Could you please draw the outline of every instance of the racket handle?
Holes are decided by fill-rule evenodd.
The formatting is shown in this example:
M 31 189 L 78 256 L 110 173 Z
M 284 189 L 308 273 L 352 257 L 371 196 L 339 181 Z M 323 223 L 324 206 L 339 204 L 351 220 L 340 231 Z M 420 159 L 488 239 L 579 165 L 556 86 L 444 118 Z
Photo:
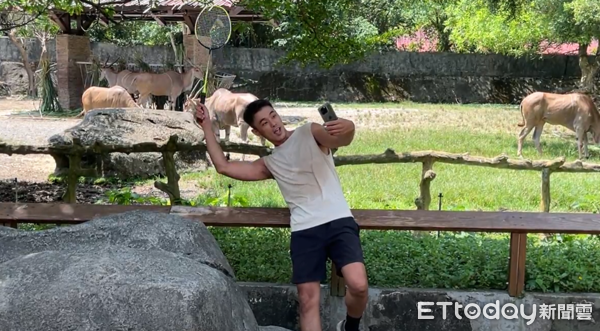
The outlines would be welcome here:
M 203 104 L 205 104 L 206 95 L 205 93 L 201 93 L 200 98 L 201 102 L 200 100 L 201 104 L 205 105 Z

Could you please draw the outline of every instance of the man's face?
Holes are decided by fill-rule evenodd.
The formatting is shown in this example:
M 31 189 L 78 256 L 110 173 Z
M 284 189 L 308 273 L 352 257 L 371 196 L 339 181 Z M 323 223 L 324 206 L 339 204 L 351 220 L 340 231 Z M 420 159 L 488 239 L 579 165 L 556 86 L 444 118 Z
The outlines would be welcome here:
M 265 106 L 259 111 L 255 114 L 253 122 L 254 126 L 253 131 L 254 134 L 263 137 L 272 143 L 276 146 L 285 140 L 286 136 L 286 132 L 282 121 L 280 117 L 277 113 L 273 108 L 269 106 Z

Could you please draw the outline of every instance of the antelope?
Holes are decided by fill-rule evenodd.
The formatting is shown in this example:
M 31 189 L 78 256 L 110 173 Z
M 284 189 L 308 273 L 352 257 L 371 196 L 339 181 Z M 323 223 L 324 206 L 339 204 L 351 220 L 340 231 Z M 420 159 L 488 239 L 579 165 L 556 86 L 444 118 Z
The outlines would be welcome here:
M 150 98 L 150 95 L 159 96 L 168 96 L 171 110 L 174 110 L 176 99 L 180 96 L 182 92 L 191 90 L 193 85 L 193 77 L 203 79 L 202 70 L 198 67 L 190 63 L 192 65 L 191 69 L 183 73 L 179 73 L 171 70 L 160 74 L 152 73 L 139 73 L 133 80 L 133 86 L 139 93 L 138 105 L 141 105 L 148 102 Z
M 229 141 L 230 137 L 230 130 L 232 126 L 240 128 L 240 137 L 243 143 L 248 143 L 248 131 L 250 126 L 243 120 L 243 116 L 246 106 L 251 102 L 259 98 L 249 93 L 233 93 L 228 90 L 223 88 L 219 88 L 204 102 L 209 112 L 209 116 L 217 141 L 220 142 L 220 130 L 225 129 L 225 137 L 224 141 Z M 195 112 L 195 103 L 199 102 L 199 99 L 188 99 L 184 105 L 184 111 Z M 266 146 L 266 141 L 264 137 L 260 137 L 261 145 Z M 243 155 L 241 160 L 245 160 L 245 155 Z
M 108 88 L 104 87 L 92 86 L 85 90 L 82 97 L 83 110 L 75 118 L 79 118 L 91 110 L 102 108 L 141 108 L 133 99 L 126 89 L 120 86 L 115 86 Z
M 115 60 L 114 62 L 107 66 L 108 61 L 108 57 L 101 69 L 100 79 L 106 78 L 108 82 L 109 87 L 117 86 L 121 86 L 125 88 L 133 97 L 138 92 L 132 84 L 136 76 L 140 74 L 126 69 L 118 72 L 112 67 L 119 59 Z
M 600 114 L 596 106 L 590 96 L 580 93 L 559 94 L 539 92 L 534 92 L 523 99 L 520 105 L 520 109 L 523 121 L 517 124 L 519 127 L 523 127 L 518 136 L 518 156 L 522 158 L 522 143 L 531 130 L 535 128 L 533 138 L 537 150 L 540 156 L 543 153 L 540 145 L 540 139 L 543 128 L 546 122 L 552 125 L 561 125 L 576 133 L 578 142 L 579 159 L 582 159 L 582 153 L 587 158 L 589 157 L 587 132 L 593 133 L 593 139 L 596 144 L 600 144 Z

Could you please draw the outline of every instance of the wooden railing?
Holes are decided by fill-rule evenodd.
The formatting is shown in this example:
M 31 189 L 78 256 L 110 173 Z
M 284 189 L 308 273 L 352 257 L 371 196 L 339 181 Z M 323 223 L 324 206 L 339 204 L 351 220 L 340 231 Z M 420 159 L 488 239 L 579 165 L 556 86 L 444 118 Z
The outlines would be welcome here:
M 420 195 L 414 200 L 418 210 L 429 210 L 431 202 L 431 194 L 430 190 L 431 182 L 437 176 L 432 167 L 435 162 L 518 170 L 541 171 L 541 211 L 550 212 L 550 174 L 558 172 L 600 172 L 600 164 L 586 163 L 580 161 L 566 162 L 564 158 L 558 158 L 554 160 L 542 160 L 534 161 L 523 159 L 510 159 L 505 155 L 489 158 L 464 154 L 456 154 L 437 151 L 425 151 L 397 153 L 389 148 L 380 154 L 362 155 L 334 155 L 335 166 L 370 164 L 397 163 L 422 163 L 422 172 L 420 180 Z M 203 142 L 195 144 L 178 142 L 178 136 L 171 136 L 167 142 L 161 143 L 151 142 L 128 145 L 106 145 L 98 143 L 90 146 L 83 146 L 78 139 L 73 138 L 73 145 L 49 146 L 14 145 L 0 142 L 0 154 L 19 154 L 23 155 L 34 154 L 62 155 L 69 157 L 69 169 L 67 177 L 67 186 L 63 199 L 66 203 L 75 203 L 78 180 L 80 176 L 95 176 L 95 169 L 81 169 L 81 157 L 86 154 L 101 154 L 118 152 L 127 153 L 158 152 L 162 153 L 166 172 L 167 182 L 155 181 L 154 186 L 168 195 L 173 205 L 180 204 L 179 176 L 175 167 L 174 154 L 178 151 L 206 151 L 206 147 Z M 272 150 L 266 147 L 254 145 L 222 142 L 221 147 L 226 152 L 248 154 L 263 156 L 270 154 Z
M 462 231 L 477 232 L 503 232 L 511 234 L 508 273 L 508 292 L 510 296 L 520 296 L 524 291 L 525 285 L 526 245 L 528 233 L 555 233 L 600 234 L 600 214 L 562 213 L 502 212 L 479 212 L 385 210 L 359 210 L 352 211 L 361 229 L 370 230 Z M 39 223 L 76 224 L 88 221 L 94 218 L 136 210 L 146 210 L 155 212 L 172 214 L 203 223 L 207 226 L 240 227 L 289 227 L 289 210 L 284 208 L 237 208 L 209 207 L 110 205 L 39 203 L 28 204 L 12 203 L 0 203 L 0 224 L 9 224 L 16 228 L 18 223 Z M 346 293 L 343 279 L 337 277 L 336 272 L 331 272 L 330 293 L 335 296 L 342 296 Z

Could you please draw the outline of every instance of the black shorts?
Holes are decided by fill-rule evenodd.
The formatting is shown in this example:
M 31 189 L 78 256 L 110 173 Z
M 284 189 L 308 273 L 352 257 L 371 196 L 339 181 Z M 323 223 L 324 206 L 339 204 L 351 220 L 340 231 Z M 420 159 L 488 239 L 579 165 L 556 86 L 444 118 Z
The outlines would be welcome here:
M 311 228 L 299 231 L 295 231 L 291 233 L 290 251 L 293 271 L 292 276 L 292 283 L 296 284 L 319 281 L 324 281 L 326 277 L 326 268 L 327 258 L 330 258 L 335 265 L 337 274 L 342 278 L 341 268 L 350 263 L 356 262 L 360 262 L 364 263 L 363 254 L 359 236 L 360 228 L 353 217 L 342 218 Z

